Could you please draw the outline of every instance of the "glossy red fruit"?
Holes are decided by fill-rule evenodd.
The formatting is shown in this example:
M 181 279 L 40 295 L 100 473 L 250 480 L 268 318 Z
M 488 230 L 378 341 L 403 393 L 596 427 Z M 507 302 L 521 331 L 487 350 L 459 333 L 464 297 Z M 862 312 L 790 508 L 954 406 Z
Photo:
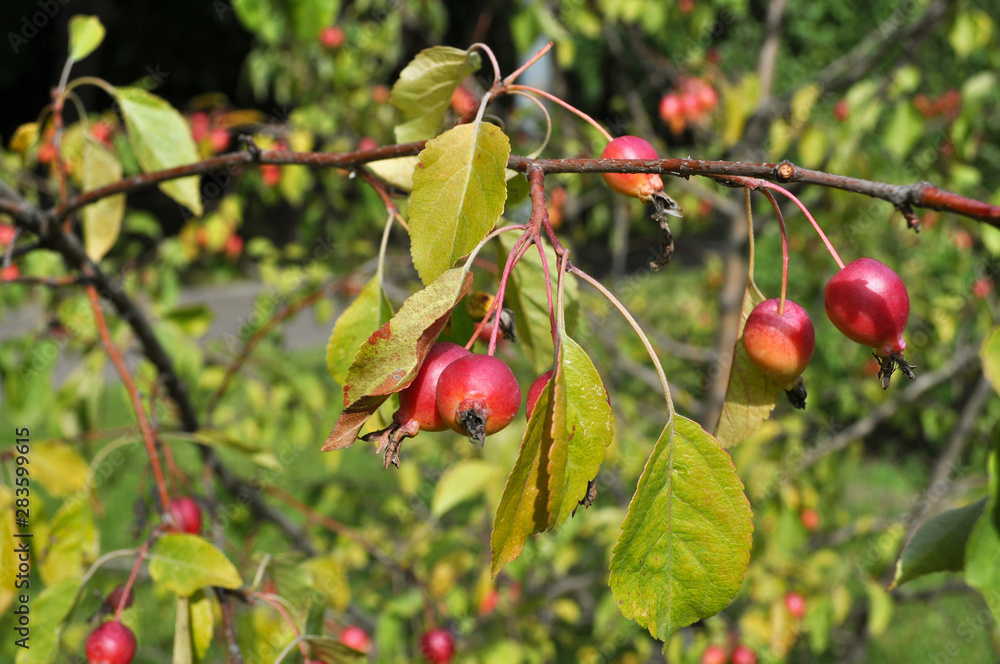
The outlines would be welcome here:
M 648 201 L 653 194 L 663 190 L 663 182 L 658 174 L 635 173 L 631 174 L 615 173 L 603 173 L 603 177 L 608 186 L 618 193 Z M 610 141 L 601 154 L 601 159 L 658 159 L 658 155 L 650 143 L 643 139 L 635 136 L 621 136 Z
M 662 97 L 659 104 L 659 115 L 664 122 L 669 123 L 673 120 L 683 115 L 680 102 L 680 96 L 674 92 L 669 92 Z
M 787 592 L 783 599 L 785 606 L 791 616 L 800 621 L 805 616 L 806 610 L 806 600 L 799 592 Z
M 372 642 L 370 637 L 366 631 L 359 626 L 351 625 L 344 628 L 340 634 L 340 641 L 345 645 L 359 652 L 366 653 L 370 651 Z
M 202 516 L 201 511 L 198 505 L 193 499 L 186 497 L 181 497 L 170 502 L 170 512 L 175 524 L 182 532 L 196 535 L 200 534 L 202 526 Z
M 841 269 L 826 285 L 824 295 L 825 309 L 832 323 L 848 338 L 860 344 L 874 348 L 878 356 L 885 357 L 901 356 L 906 347 L 902 334 L 907 322 L 909 313 L 909 299 L 906 287 L 897 273 L 883 263 L 871 258 L 860 258 Z
M 709 645 L 703 652 L 700 660 L 700 664 L 726 664 L 728 660 L 728 655 L 726 651 L 722 646 L 716 645 Z
M 13 225 L 9 224 L 0 223 L 0 247 L 4 247 L 10 244 L 14 239 L 16 234 L 16 230 Z
M 513 373 L 506 363 L 495 357 L 487 355 L 473 355 L 454 360 L 440 374 L 436 394 L 438 411 L 449 428 L 467 435 L 482 445 L 485 437 L 504 429 L 515 416 L 521 404 L 521 390 Z
M 757 656 L 754 650 L 745 645 L 740 644 L 734 648 L 731 657 L 731 664 L 757 664 Z
M 213 152 L 218 153 L 222 152 L 229 147 L 231 140 L 231 136 L 228 130 L 221 127 L 217 127 L 210 132 L 210 142 Z
M 716 89 L 710 84 L 702 81 L 698 87 L 695 93 L 697 99 L 700 107 L 703 113 L 711 112 L 717 107 L 719 99 Z
M 535 404 L 548 383 L 551 379 L 553 374 L 553 370 L 548 370 L 533 381 L 527 393 L 526 402 L 526 419 L 530 420 L 531 415 L 534 409 Z
M 105 600 L 106 606 L 112 611 L 116 611 L 123 597 L 125 586 L 121 583 L 111 591 Z M 132 606 L 134 599 L 134 595 L 130 590 L 125 600 L 123 608 L 128 608 Z
M 130 664 L 135 654 L 137 645 L 135 637 L 131 629 L 116 620 L 101 624 L 88 637 L 85 644 L 85 652 L 89 664 Z
M 783 314 L 778 315 L 780 299 L 774 298 L 760 303 L 752 311 L 747 319 L 743 334 L 743 344 L 750 359 L 762 372 L 774 379 L 784 387 L 790 385 L 804 370 L 812 357 L 815 347 L 815 334 L 813 325 L 806 311 L 793 301 L 786 299 Z
M 694 92 L 687 91 L 682 93 L 680 97 L 680 104 L 683 116 L 693 122 L 700 120 L 702 113 L 701 106 L 697 96 Z
M 343 43 L 345 39 L 345 34 L 342 28 L 335 26 L 327 26 L 322 29 L 319 34 L 319 43 L 326 48 L 331 50 L 339 48 Z
M 457 359 L 473 355 L 470 351 L 459 345 L 449 342 L 437 342 L 432 346 L 418 372 L 416 377 L 410 385 L 399 393 L 399 407 L 393 417 L 394 421 L 410 436 L 416 435 L 419 430 L 432 431 L 445 431 L 449 426 L 439 413 L 437 403 L 437 389 L 440 376 L 447 366 Z
M 420 650 L 424 658 L 432 664 L 449 664 L 454 654 L 455 648 L 454 636 L 449 631 L 442 629 L 432 629 L 423 635 L 420 640 Z

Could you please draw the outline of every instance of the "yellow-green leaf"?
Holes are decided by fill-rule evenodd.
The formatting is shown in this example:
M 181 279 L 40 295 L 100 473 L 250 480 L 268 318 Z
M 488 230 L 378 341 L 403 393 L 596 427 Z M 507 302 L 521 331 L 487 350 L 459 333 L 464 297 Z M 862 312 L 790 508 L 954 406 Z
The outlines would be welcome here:
M 551 381 L 547 388 L 540 394 L 523 437 L 518 456 L 508 478 L 495 516 L 491 541 L 492 562 L 490 571 L 494 577 L 505 564 L 517 558 L 520 554 L 528 537 L 545 530 L 549 522 L 548 506 L 550 479 L 548 474 L 549 452 L 553 444 L 551 432 L 553 424 L 552 402 L 553 385 Z
M 415 377 L 421 363 L 449 319 L 452 309 L 471 287 L 472 274 L 462 269 L 453 269 L 446 272 L 428 286 L 406 300 L 397 314 L 379 328 L 362 344 L 349 368 L 343 388 L 345 409 L 338 419 L 321 451 L 347 448 L 353 445 L 361 428 L 368 419 L 391 394 L 405 388 Z
M 9 147 L 11 151 L 18 153 L 23 153 L 32 145 L 37 141 L 39 134 L 39 124 L 36 122 L 21 124 L 14 132 L 9 141 Z
M 13 506 L 14 494 L 13 489 L 0 485 L 0 614 L 5 614 L 11 604 L 18 589 L 15 586 L 15 572 L 20 562 L 15 559 L 14 524 L 14 511 Z
M 598 470 L 605 457 L 605 451 L 613 437 L 613 416 L 606 391 L 600 376 L 585 351 L 561 330 L 559 355 L 555 377 L 552 435 L 553 444 L 549 454 L 548 473 L 549 477 L 548 528 L 553 529 L 565 521 L 586 495 L 589 482 L 596 478 Z
M 216 586 L 233 589 L 238 588 L 243 584 L 236 568 L 221 551 L 203 538 L 188 534 L 172 534 L 161 537 L 153 546 L 149 555 L 149 573 L 154 581 L 180 596 L 189 597 L 198 590 L 207 586 Z
M 983 343 L 980 350 L 980 356 L 984 375 L 996 392 L 1000 393 L 1000 325 L 990 331 Z
M 510 152 L 509 140 L 500 128 L 490 123 L 475 122 L 458 126 L 429 141 L 419 156 L 420 163 L 414 173 L 410 209 L 411 252 L 414 264 L 423 282 L 428 284 L 454 265 L 457 260 L 470 252 L 492 229 L 502 213 L 506 196 L 505 168 Z
M 721 611 L 737 593 L 749 561 L 753 528 L 751 509 L 732 461 L 716 440 L 693 421 L 674 414 L 673 421 L 665 428 L 647 461 L 612 555 L 610 577 L 611 590 L 625 617 L 635 620 L 656 638 L 666 642 L 678 629 Z
M 82 212 L 84 242 L 88 256 L 97 263 L 111 249 L 119 235 L 125 210 L 125 194 L 118 194 L 113 196 L 106 197 L 84 208 Z M 83 190 L 89 191 L 120 180 L 122 176 L 122 165 L 112 152 L 96 140 L 88 139 L 83 149 Z
M 333 329 L 327 346 L 326 359 L 328 370 L 335 381 L 343 387 L 346 381 L 348 370 L 361 344 L 365 342 L 373 331 L 380 327 L 393 316 L 392 308 L 386 297 L 376 276 L 365 285 L 354 300 L 338 317 Z
M 188 124 L 181 115 L 163 99 L 140 88 L 122 87 L 116 89 L 116 98 L 125 121 L 129 140 L 137 161 L 144 172 L 151 172 L 197 162 L 199 158 Z M 164 182 L 158 185 L 163 192 L 198 216 L 203 212 L 197 175 Z
M 421 51 L 403 70 L 393 87 L 390 98 L 391 103 L 400 110 L 401 122 L 395 129 L 397 143 L 425 140 L 434 136 L 440 127 L 455 89 L 465 77 L 479 69 L 481 60 L 478 53 L 442 46 L 436 46 Z
M 46 553 L 39 567 L 40 576 L 46 585 L 52 585 L 65 579 L 80 576 L 97 557 L 99 550 L 99 534 L 94 523 L 93 516 L 85 499 L 69 499 L 61 506 L 52 519 L 47 539 L 42 548 Z
M 481 494 L 496 480 L 502 478 L 501 468 L 488 461 L 478 460 L 464 460 L 458 462 L 446 470 L 435 484 L 435 490 L 431 505 L 432 514 L 438 518 L 457 505 Z
M 38 443 L 32 447 L 31 467 L 33 480 L 37 481 L 50 494 L 60 497 L 72 495 L 86 488 L 89 469 L 88 464 L 78 452 L 76 447 L 57 441 Z
M 82 579 L 78 576 L 65 579 L 47 587 L 31 598 L 30 611 L 30 639 L 25 641 L 26 649 L 17 648 L 16 664 L 51 664 L 60 651 L 60 638 L 64 626 L 63 622 L 71 610 Z M 20 635 L 11 637 L 15 644 Z
M 782 387 L 759 370 L 748 357 L 742 342 L 742 331 L 747 318 L 754 307 L 765 299 L 750 277 L 745 294 L 740 325 L 740 334 L 735 343 L 731 371 L 724 405 L 714 434 L 724 448 L 728 448 L 744 440 L 758 430 L 762 423 L 768 419 Z
M 69 20 L 69 58 L 75 62 L 82 60 L 95 50 L 101 43 L 105 35 L 105 29 L 98 16 L 76 15 Z
M 200 589 L 190 599 L 191 628 L 192 642 L 195 658 L 198 662 L 203 659 L 213 639 L 215 615 L 211 597 Z
M 413 189 L 413 173 L 420 160 L 418 156 L 408 156 L 382 160 L 367 163 L 367 168 L 377 175 L 381 179 L 402 191 L 409 192 Z

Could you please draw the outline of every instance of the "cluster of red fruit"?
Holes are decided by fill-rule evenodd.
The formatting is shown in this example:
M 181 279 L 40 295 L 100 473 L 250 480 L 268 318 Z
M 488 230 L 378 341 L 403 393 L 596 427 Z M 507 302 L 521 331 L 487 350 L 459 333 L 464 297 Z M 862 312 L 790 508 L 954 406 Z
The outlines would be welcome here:
M 192 114 L 189 119 L 193 141 L 198 144 L 205 143 L 210 149 L 213 154 L 224 152 L 231 144 L 231 135 L 228 129 L 217 124 L 216 120 L 205 111 L 199 111 Z
M 902 334 L 909 316 L 909 297 L 903 281 L 891 268 L 873 258 L 861 258 L 842 268 L 826 285 L 824 295 L 825 310 L 832 323 L 850 340 L 872 348 L 881 368 L 879 374 L 883 387 L 888 387 L 890 376 L 897 366 L 912 378 L 912 368 L 905 360 L 903 353 L 906 347 Z M 784 301 L 784 312 L 780 311 L 780 300 L 776 298 L 759 303 L 748 316 L 743 335 L 743 344 L 749 358 L 759 369 L 787 389 L 791 387 L 807 366 L 815 348 L 815 332 L 809 315 L 801 306 L 790 300 Z
M 130 664 L 135 656 L 138 641 L 131 629 L 116 619 L 101 623 L 88 637 L 85 643 L 85 653 L 89 664 Z M 202 523 L 201 509 L 193 499 L 185 497 L 172 500 L 168 507 L 174 529 L 185 533 L 197 535 L 201 533 Z M 130 590 L 126 596 L 124 586 L 117 586 L 104 601 L 106 609 L 115 613 L 120 605 L 124 609 L 132 605 L 134 597 Z
M 674 91 L 666 93 L 661 99 L 659 105 L 659 114 L 662 120 L 669 125 L 671 132 L 675 134 L 680 134 L 688 123 L 699 123 L 718 106 L 719 98 L 717 91 L 709 82 L 700 78 L 684 78 Z
M 701 659 L 701 664 L 755 664 L 758 662 L 756 652 L 751 648 L 743 644 L 738 644 L 733 648 L 731 653 L 727 652 L 725 647 L 718 645 L 710 645 L 703 651 Z
M 924 93 L 919 93 L 914 97 L 913 102 L 914 107 L 923 117 L 928 118 L 939 116 L 944 116 L 953 120 L 958 117 L 961 110 L 962 98 L 961 93 L 956 89 L 950 89 L 933 100 Z
M 420 651 L 424 658 L 432 664 L 449 664 L 455 652 L 455 640 L 451 632 L 444 629 L 436 628 L 428 631 L 421 636 L 419 644 Z M 360 653 L 369 654 L 372 645 L 371 638 L 363 628 L 355 625 L 345 627 L 341 632 L 340 637 L 341 643 Z

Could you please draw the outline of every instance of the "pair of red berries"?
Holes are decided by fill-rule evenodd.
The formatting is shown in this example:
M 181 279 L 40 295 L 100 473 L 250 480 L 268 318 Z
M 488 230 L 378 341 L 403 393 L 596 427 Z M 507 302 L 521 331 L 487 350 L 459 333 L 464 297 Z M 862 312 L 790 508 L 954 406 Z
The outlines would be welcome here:
M 726 649 L 718 645 L 710 645 L 703 651 L 700 664 L 756 664 L 757 660 L 757 656 L 754 650 L 743 644 L 739 644 L 733 650 L 731 654 L 727 653 Z
M 482 445 L 485 437 L 503 429 L 511 422 L 520 406 L 521 392 L 515 376 L 507 364 L 494 356 L 474 354 L 459 345 L 448 342 L 437 342 L 430 350 L 416 377 L 410 385 L 399 393 L 399 407 L 394 416 L 394 421 L 402 435 L 413 436 L 419 431 L 441 431 L 450 429 L 468 436 Z
M 906 345 L 902 335 L 909 316 L 909 297 L 903 281 L 892 269 L 875 259 L 861 258 L 844 267 L 827 283 L 824 294 L 825 309 L 830 320 L 846 336 L 857 343 L 873 348 L 881 367 L 879 374 L 883 387 L 888 387 L 889 379 L 897 364 L 912 379 L 912 372 L 903 355 Z M 779 315 L 779 299 L 770 299 L 758 304 L 747 318 L 742 340 L 748 356 L 759 369 L 785 387 L 789 387 L 801 374 L 809 363 L 815 348 L 815 332 L 809 316 L 803 308 L 790 300 L 785 301 L 784 311 Z
M 669 92 L 662 97 L 659 104 L 659 114 L 662 120 L 670 126 L 671 131 L 675 134 L 682 132 L 688 122 L 698 122 L 718 107 L 719 97 L 714 87 L 708 82 L 698 78 L 688 78 L 683 80 L 677 90 Z

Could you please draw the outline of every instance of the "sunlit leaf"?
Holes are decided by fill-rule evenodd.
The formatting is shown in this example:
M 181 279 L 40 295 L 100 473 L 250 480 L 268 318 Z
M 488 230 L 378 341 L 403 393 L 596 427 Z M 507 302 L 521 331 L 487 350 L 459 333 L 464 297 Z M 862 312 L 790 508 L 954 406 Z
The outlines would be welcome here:
M 771 414 L 783 387 L 761 372 L 748 357 L 742 342 L 742 331 L 747 318 L 754 307 L 765 299 L 751 278 L 744 296 L 739 335 L 734 346 L 733 361 L 724 405 L 714 434 L 724 448 L 733 446 L 751 436 Z
M 9 147 L 12 152 L 23 153 L 38 140 L 39 134 L 39 125 L 36 121 L 19 125 L 12 135 L 9 141 Z
M 430 141 L 419 155 L 420 163 L 414 172 L 410 208 L 411 253 L 415 267 L 424 283 L 428 284 L 454 265 L 455 261 L 469 253 L 492 229 L 502 213 L 506 196 L 505 168 L 510 151 L 509 140 L 500 128 L 490 123 L 475 122 L 458 126 Z
M 472 274 L 462 269 L 454 269 L 446 272 L 424 289 L 416 293 L 406 300 L 397 314 L 372 334 L 360 347 L 350 367 L 343 387 L 345 407 L 321 451 L 328 451 L 352 446 L 361 428 L 368 419 L 391 394 L 404 388 L 413 380 L 422 361 L 449 319 L 452 310 L 472 285 Z
M 348 370 L 361 344 L 368 339 L 373 330 L 377 329 L 390 319 L 393 313 L 391 305 L 385 296 L 377 277 L 373 277 L 362 289 L 352 303 L 338 316 L 327 345 L 326 359 L 328 370 L 335 381 L 341 386 L 345 384 Z
M 435 46 L 422 51 L 404 68 L 392 89 L 390 102 L 400 110 L 400 124 L 394 129 L 397 143 L 404 143 L 432 138 L 440 127 L 455 89 L 464 78 L 480 68 L 480 58 L 478 53 L 442 46 Z
M 420 160 L 418 156 L 407 156 L 392 159 L 388 159 L 371 162 L 365 166 L 380 178 L 394 187 L 405 192 L 410 192 L 413 187 L 413 173 Z
M 149 572 L 154 582 L 179 595 L 186 597 L 207 586 L 216 586 L 233 589 L 240 587 L 243 583 L 236 568 L 221 551 L 203 538 L 188 534 L 171 534 L 162 537 L 156 541 L 149 554 Z
M 324 27 L 334 25 L 341 0 L 291 0 L 290 7 L 292 20 L 298 39 L 305 44 L 311 44 L 317 41 L 320 30 Z
M 119 194 L 101 199 L 82 209 L 84 242 L 88 256 L 96 262 L 101 260 L 114 244 L 118 237 L 125 211 L 125 194 Z M 96 140 L 88 140 L 83 151 L 83 190 L 89 191 L 120 180 L 122 176 L 122 165 L 110 150 Z
M 98 16 L 76 15 L 69 20 L 69 58 L 75 62 L 82 60 L 95 50 L 101 43 L 105 35 L 105 29 Z
M 172 664 L 192 664 L 194 657 L 192 643 L 190 601 L 188 596 L 178 596 L 176 601 L 173 650 L 172 655 Z
M 486 491 L 491 483 L 500 476 L 501 468 L 489 462 L 478 460 L 463 460 L 448 468 L 436 483 L 434 494 L 431 504 L 431 513 L 438 518 L 457 505 L 479 495 Z
M 666 641 L 680 628 L 721 611 L 736 594 L 748 565 L 753 531 L 752 512 L 731 458 L 713 437 L 691 420 L 675 415 L 657 442 L 647 462 L 622 527 L 622 533 L 613 551 L 610 580 L 612 591 L 624 615 L 649 630 L 654 638 Z
M 181 115 L 165 100 L 142 89 L 131 87 L 116 88 L 116 98 L 125 122 L 130 143 L 136 158 L 144 172 L 148 172 L 180 166 L 196 162 L 199 158 L 188 124 Z M 159 188 L 177 202 L 185 206 L 198 217 L 203 213 L 197 175 L 159 183 Z
M 491 571 L 494 577 L 505 564 L 517 558 L 520 554 L 528 537 L 545 530 L 549 522 L 547 503 L 549 495 L 548 453 L 553 443 L 551 434 L 553 418 L 552 409 L 549 405 L 552 400 L 553 387 L 551 381 L 548 387 L 540 394 L 524 435 L 517 459 L 509 475 L 495 516 L 491 541 L 492 560 Z
M 949 510 L 935 516 L 922 525 L 907 544 L 897 562 L 895 575 L 891 587 L 895 587 L 922 575 L 944 571 L 959 571 L 963 569 L 965 561 L 965 545 L 969 538 L 974 526 L 984 510 L 986 498 L 975 503 L 960 508 Z
M 199 661 L 203 659 L 211 644 L 214 634 L 215 613 L 213 609 L 213 601 L 210 596 L 200 589 L 190 598 L 191 628 L 192 643 L 195 659 Z
M 72 498 L 63 503 L 52 519 L 47 540 L 42 546 L 45 556 L 39 567 L 40 574 L 46 585 L 52 585 L 65 579 L 80 576 L 97 557 L 99 550 L 99 534 L 95 525 L 92 512 L 86 500 Z
M 554 382 L 554 416 L 552 426 L 553 445 L 550 451 L 547 472 L 549 476 L 548 528 L 553 529 L 565 521 L 586 495 L 589 481 L 595 479 L 599 468 L 605 457 L 605 449 L 613 439 L 613 417 L 607 394 L 601 378 L 586 352 L 565 333 L 561 333 L 559 357 Z
M 1000 497 L 1000 441 L 996 441 L 989 462 L 989 496 L 983 513 L 975 523 L 965 548 L 965 580 L 967 584 L 981 593 L 996 620 L 1000 618 Z
M 71 495 L 86 488 L 87 477 L 89 468 L 88 464 L 80 454 L 77 448 L 63 442 L 51 441 L 33 445 L 31 452 L 32 477 L 52 495 L 62 497 Z

